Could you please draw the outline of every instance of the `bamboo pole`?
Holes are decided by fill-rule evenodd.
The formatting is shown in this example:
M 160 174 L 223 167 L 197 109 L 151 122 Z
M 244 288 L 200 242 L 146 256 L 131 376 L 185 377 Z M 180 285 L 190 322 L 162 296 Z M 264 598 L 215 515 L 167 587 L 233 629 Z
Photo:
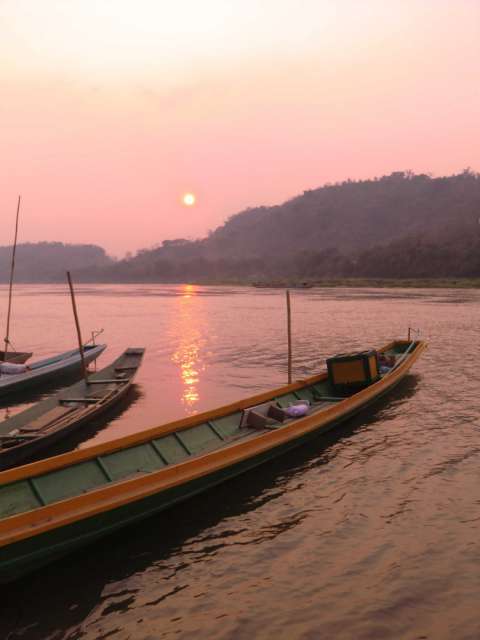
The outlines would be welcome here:
M 79 349 L 81 360 L 84 379 L 87 386 L 89 383 L 88 375 L 84 355 L 84 350 L 77 310 L 74 291 L 70 273 L 71 272 L 67 271 L 67 277 L 69 285 L 71 296 L 73 312 L 76 326 Z
M 290 292 L 287 288 L 286 292 L 287 314 L 287 327 L 288 349 L 288 384 L 292 384 L 292 350 L 291 327 L 291 311 L 290 296 Z
M 10 324 L 11 312 L 12 298 L 13 282 L 15 262 L 16 247 L 17 243 L 18 232 L 19 214 L 21 201 L 21 197 L 19 194 L 18 198 L 15 229 L 14 242 L 12 252 L 11 268 L 10 272 L 9 291 L 8 307 L 7 318 L 6 335 L 4 339 L 5 346 L 4 351 L 4 360 L 7 361 L 7 356 L 8 346 L 10 343 Z

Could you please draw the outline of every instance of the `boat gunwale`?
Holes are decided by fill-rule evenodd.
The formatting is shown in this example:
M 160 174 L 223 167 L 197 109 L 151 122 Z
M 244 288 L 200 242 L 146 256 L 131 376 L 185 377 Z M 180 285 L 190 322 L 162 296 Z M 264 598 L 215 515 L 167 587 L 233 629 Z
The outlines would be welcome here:
M 79 363 L 81 360 L 79 349 L 68 351 L 58 355 L 43 359 L 29 365 L 31 369 L 23 373 L 11 376 L 5 376 L 5 378 L 0 380 L 0 393 L 9 392 L 16 393 L 15 387 L 22 383 L 38 379 L 45 375 L 55 372 Z M 106 343 L 93 346 L 89 346 L 85 354 L 85 360 L 90 363 L 101 355 L 106 348 Z M 53 360 L 49 365 L 48 360 Z
M 324 410 L 294 421 L 279 429 L 262 433 L 241 441 L 234 441 L 220 448 L 162 468 L 155 471 L 113 482 L 78 495 L 7 517 L 0 520 L 0 548 L 27 538 L 86 519 L 208 475 L 287 443 L 353 413 L 398 383 L 428 346 L 424 341 L 416 341 L 415 349 L 391 374 L 351 396 Z M 26 477 L 31 477 L 42 461 L 16 469 L 0 473 L 0 481 L 7 477 L 9 482 Z M 282 388 L 287 390 L 304 386 L 327 375 L 321 374 Z M 88 458 L 95 458 L 98 454 L 93 447 L 82 451 L 88 452 Z M 396 340 L 382 349 L 387 351 L 392 345 L 408 342 Z M 263 395 L 275 397 L 277 389 Z M 196 415 L 197 422 L 203 419 L 202 415 Z M 143 437 L 142 443 L 154 438 Z M 92 495 L 96 499 L 92 506 Z M 60 459 L 72 454 L 64 454 Z M 59 468 L 65 468 L 63 463 Z
M 10 470 L 0 471 L 0 487 L 4 485 L 32 475 L 39 475 L 63 468 L 73 463 L 81 462 L 87 459 L 114 452 L 135 444 L 141 444 L 154 438 L 166 435 L 172 432 L 181 431 L 208 421 L 217 419 L 267 401 L 273 398 L 317 383 L 327 378 L 327 370 L 306 378 L 299 379 L 293 383 L 251 396 L 217 408 L 150 428 L 139 433 L 128 434 L 112 441 L 104 442 L 85 449 L 77 450 L 35 462 Z M 381 352 L 387 351 L 396 344 L 410 342 L 406 340 L 394 340 L 377 350 Z M 417 346 L 411 354 L 417 353 L 417 348 L 422 342 L 417 340 Z M 397 369 L 399 369 L 411 358 L 406 358 Z M 370 385 L 367 389 L 371 388 L 375 385 Z

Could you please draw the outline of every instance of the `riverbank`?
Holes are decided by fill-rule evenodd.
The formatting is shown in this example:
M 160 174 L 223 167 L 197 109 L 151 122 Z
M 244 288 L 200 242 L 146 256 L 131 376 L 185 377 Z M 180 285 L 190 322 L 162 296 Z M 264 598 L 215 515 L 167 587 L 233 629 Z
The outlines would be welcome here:
M 259 288 L 286 288 L 309 289 L 313 287 L 336 288 L 457 288 L 473 289 L 480 288 L 480 278 L 421 278 L 417 279 L 409 278 L 404 279 L 352 278 L 303 279 L 298 283 L 292 279 L 286 280 L 277 280 L 269 282 L 253 281 L 231 278 L 233 279 L 194 279 L 186 281 L 172 280 L 150 280 L 146 279 L 137 281 L 127 280 L 94 281 L 78 279 L 75 284 L 80 285 L 180 285 L 185 284 L 207 286 L 255 286 Z M 63 281 L 53 280 L 42 282 L 31 282 L 19 280 L 16 285 L 41 285 L 64 284 Z M 0 286 L 9 284 L 0 281 Z

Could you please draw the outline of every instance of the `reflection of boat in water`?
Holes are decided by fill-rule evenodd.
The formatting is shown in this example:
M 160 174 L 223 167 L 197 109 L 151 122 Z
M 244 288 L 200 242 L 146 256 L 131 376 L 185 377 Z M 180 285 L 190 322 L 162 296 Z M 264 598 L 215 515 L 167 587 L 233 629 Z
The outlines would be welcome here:
M 308 282 L 290 283 L 268 282 L 255 282 L 251 285 L 257 288 L 274 288 L 297 289 L 306 289 L 313 288 L 313 284 Z
M 52 357 L 37 361 L 31 364 L 25 372 L 11 375 L 6 374 L 0 376 L 0 396 L 12 393 L 22 392 L 34 386 L 53 380 L 59 380 L 65 375 L 81 369 L 81 356 L 78 348 Z M 107 345 L 84 345 L 84 357 L 87 364 L 95 360 L 105 349 Z
M 145 349 L 129 348 L 123 354 L 107 367 L 88 377 L 88 382 L 82 380 L 26 410 L 0 423 L 0 469 L 8 468 L 28 458 L 38 451 L 50 446 L 113 407 L 124 397 L 131 387 L 135 375 L 142 362 Z
M 0 473 L 0 581 L 8 582 L 115 530 L 160 511 L 290 450 L 335 426 L 392 390 L 405 376 L 426 347 L 424 342 L 394 341 L 380 350 L 380 359 L 374 351 L 339 356 L 328 361 L 328 372 L 201 414 L 101 444 Z

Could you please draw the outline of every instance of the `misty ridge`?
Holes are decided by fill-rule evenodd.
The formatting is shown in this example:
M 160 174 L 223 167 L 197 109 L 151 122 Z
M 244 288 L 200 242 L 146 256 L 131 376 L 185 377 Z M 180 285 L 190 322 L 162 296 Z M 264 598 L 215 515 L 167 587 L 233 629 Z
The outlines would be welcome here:
M 91 245 L 66 245 L 59 243 L 19 244 L 17 251 L 16 282 L 64 282 L 66 269 L 72 269 L 78 282 L 239 282 L 282 280 L 319 281 L 330 278 L 480 278 L 480 174 L 467 169 L 460 174 L 435 178 L 428 175 L 400 172 L 369 180 L 341 182 L 310 190 L 277 206 L 249 208 L 232 216 L 206 238 L 195 240 L 164 240 L 160 246 L 140 250 L 134 255 L 121 260 L 110 259 L 102 248 Z M 0 246 L 0 281 L 8 282 L 11 248 Z
M 98 268 L 115 262 L 107 256 L 105 250 L 98 246 L 81 244 L 76 245 L 57 242 L 40 242 L 38 243 L 21 243 L 17 245 L 15 260 L 15 273 L 14 278 L 15 282 L 27 283 L 64 282 L 66 278 L 65 273 L 67 269 L 80 270 L 87 265 L 91 268 Z M 5 283 L 9 281 L 12 256 L 12 246 L 0 246 L 0 282 Z

